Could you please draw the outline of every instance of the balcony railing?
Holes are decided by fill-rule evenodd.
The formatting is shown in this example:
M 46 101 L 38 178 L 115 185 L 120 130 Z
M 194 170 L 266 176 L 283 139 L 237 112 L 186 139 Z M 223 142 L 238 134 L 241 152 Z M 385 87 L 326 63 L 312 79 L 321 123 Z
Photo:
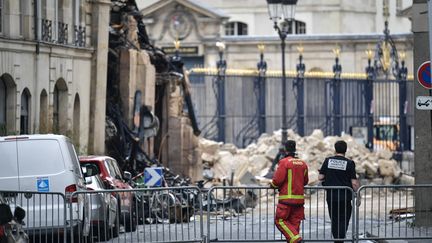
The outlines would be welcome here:
M 57 43 L 62 44 L 68 44 L 68 24 L 62 22 L 58 22 L 58 38 Z
M 79 26 L 75 25 L 75 46 L 81 47 L 85 47 L 86 45 L 86 30 L 85 26 Z
M 42 41 L 51 42 L 53 41 L 52 36 L 52 21 L 47 19 L 42 19 L 42 26 L 41 31 L 42 36 L 41 37 Z

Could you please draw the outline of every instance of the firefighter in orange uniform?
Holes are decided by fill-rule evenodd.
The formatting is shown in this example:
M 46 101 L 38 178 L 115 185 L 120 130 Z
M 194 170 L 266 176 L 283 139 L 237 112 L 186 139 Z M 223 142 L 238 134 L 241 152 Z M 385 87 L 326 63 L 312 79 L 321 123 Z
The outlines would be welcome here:
M 277 188 L 279 191 L 278 203 L 275 218 L 275 223 L 277 227 L 286 238 L 288 243 L 297 243 L 303 241 L 299 233 L 301 220 L 304 220 L 304 186 L 308 184 L 308 168 L 306 163 L 302 160 L 296 157 L 295 153 L 296 149 L 296 143 L 292 140 L 288 140 L 285 144 L 287 155 L 285 158 L 279 161 L 278 167 L 273 177 L 271 184 L 272 188 Z

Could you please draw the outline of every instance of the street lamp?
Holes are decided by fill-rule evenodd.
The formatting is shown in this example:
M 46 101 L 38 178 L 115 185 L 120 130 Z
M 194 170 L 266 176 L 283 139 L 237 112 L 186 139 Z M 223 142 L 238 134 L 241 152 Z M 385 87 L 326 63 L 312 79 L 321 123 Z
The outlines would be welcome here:
M 282 145 L 287 141 L 287 122 L 286 99 L 286 85 L 285 62 L 285 41 L 288 34 L 292 32 L 292 24 L 294 17 L 297 0 L 267 0 L 268 8 L 269 15 L 274 24 L 274 28 L 278 33 L 281 40 L 282 64 Z

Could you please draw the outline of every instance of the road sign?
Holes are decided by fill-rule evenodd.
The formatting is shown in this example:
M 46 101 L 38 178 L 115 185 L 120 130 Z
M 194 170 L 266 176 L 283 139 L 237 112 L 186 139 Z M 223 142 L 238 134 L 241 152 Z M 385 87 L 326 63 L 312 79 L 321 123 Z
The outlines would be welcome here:
M 432 110 L 432 96 L 417 96 L 416 99 L 416 108 L 420 110 Z
M 149 167 L 144 170 L 144 183 L 146 186 L 153 187 L 158 187 L 162 186 L 162 184 L 163 172 L 162 167 Z
M 427 61 L 420 65 L 420 66 L 417 71 L 417 77 L 418 81 L 424 88 L 428 89 L 432 89 L 431 72 L 430 65 L 430 61 Z
M 49 178 L 47 177 L 38 177 L 37 180 L 36 185 L 37 183 L 37 191 L 40 192 L 49 192 Z

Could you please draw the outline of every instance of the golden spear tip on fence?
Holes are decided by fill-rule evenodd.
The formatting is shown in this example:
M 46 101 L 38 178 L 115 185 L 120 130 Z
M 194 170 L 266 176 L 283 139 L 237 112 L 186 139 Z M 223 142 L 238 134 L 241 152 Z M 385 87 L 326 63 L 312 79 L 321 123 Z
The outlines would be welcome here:
M 403 51 L 399 53 L 399 58 L 402 60 L 400 61 L 405 61 L 406 56 L 406 52 L 404 51 Z
M 179 50 L 180 47 L 180 43 L 181 44 L 179 39 L 177 39 L 173 42 L 176 50 Z
M 265 45 L 261 43 L 262 44 L 258 44 L 258 46 L 257 46 L 260 52 L 260 54 L 263 54 L 265 49 Z
M 369 60 L 371 60 L 373 56 L 373 51 L 370 49 L 366 50 L 365 52 Z
M 297 48 L 298 51 L 300 55 L 302 55 L 304 51 L 304 48 L 301 43 Z
M 340 46 L 335 46 L 337 47 L 333 49 L 333 52 L 336 56 L 338 59 L 340 57 L 340 53 L 341 51 L 339 47 Z

